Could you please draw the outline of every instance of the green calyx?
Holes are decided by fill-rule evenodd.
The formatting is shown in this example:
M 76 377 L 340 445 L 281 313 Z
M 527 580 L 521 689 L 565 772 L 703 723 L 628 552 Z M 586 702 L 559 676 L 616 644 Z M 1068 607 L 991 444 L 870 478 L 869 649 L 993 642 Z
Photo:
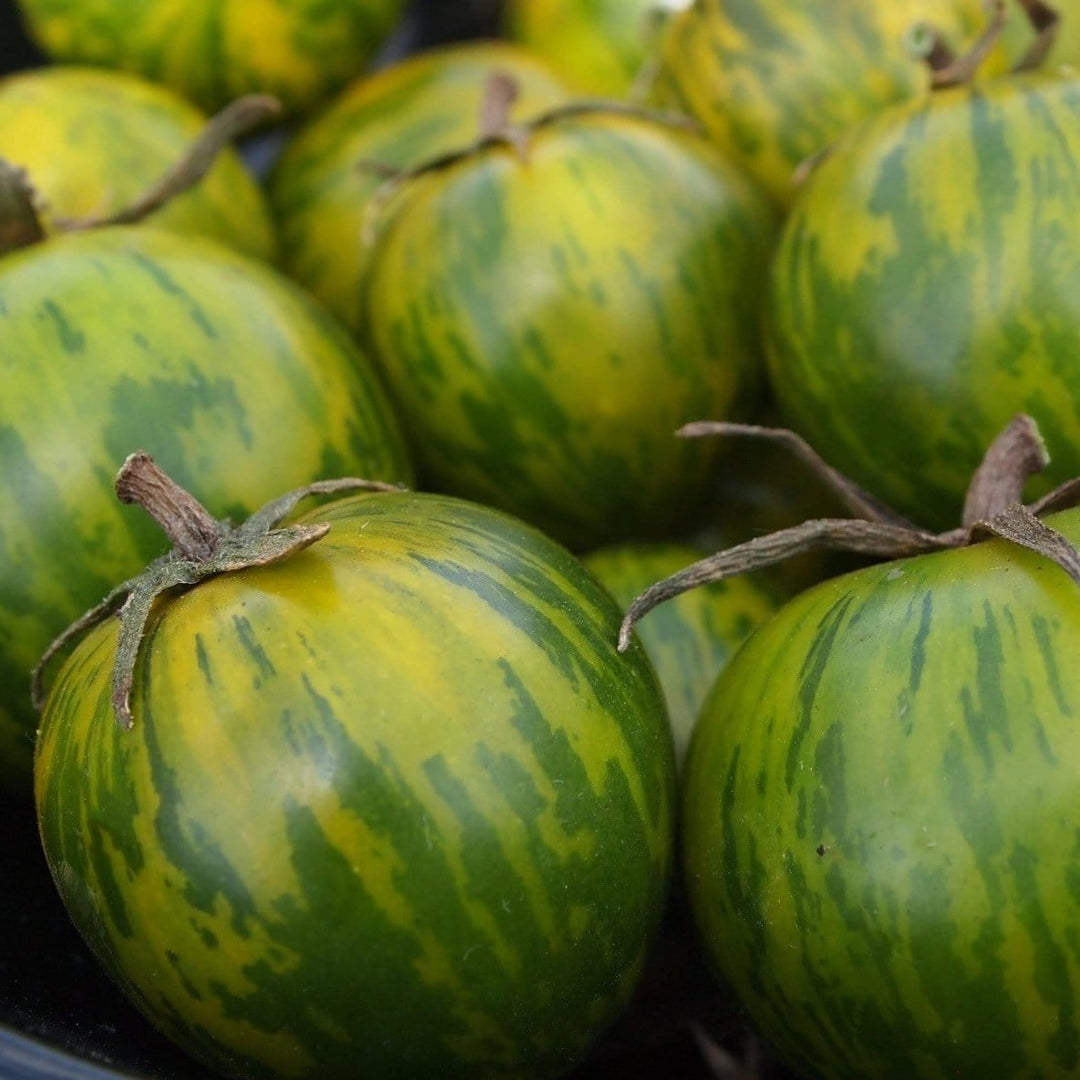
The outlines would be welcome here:
M 310 496 L 358 491 L 401 491 L 400 485 L 354 478 L 319 481 L 282 495 L 263 506 L 238 526 L 213 518 L 197 500 L 168 477 L 145 452 L 139 451 L 127 457 L 114 483 L 119 500 L 140 505 L 159 523 L 172 545 L 171 550 L 151 563 L 141 574 L 120 584 L 51 643 L 32 672 L 31 694 L 34 705 L 40 712 L 44 705 L 44 672 L 50 661 L 74 639 L 115 613 L 121 622 L 112 682 L 112 703 L 118 723 L 127 730 L 133 726 L 130 698 L 134 671 L 154 600 L 167 591 L 190 588 L 208 577 L 278 562 L 321 539 L 329 530 L 329 524 L 278 526 L 302 499 Z

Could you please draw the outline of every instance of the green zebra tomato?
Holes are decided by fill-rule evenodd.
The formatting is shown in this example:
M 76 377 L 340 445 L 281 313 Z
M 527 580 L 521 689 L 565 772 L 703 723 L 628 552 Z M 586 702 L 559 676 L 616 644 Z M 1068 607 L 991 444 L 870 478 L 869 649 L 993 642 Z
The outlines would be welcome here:
M 950 1080 L 954 1077 L 1065 1080 L 1080 1071 L 1080 726 L 1080 596 L 1075 583 L 1050 560 L 997 540 L 867 568 L 820 584 L 794 599 L 754 632 L 720 675 L 695 731 L 685 770 L 683 816 L 686 887 L 708 956 L 764 1034 L 803 1076 L 844 1080 Z M 1075 547 L 1080 541 L 1080 510 L 1046 517 Z
M 673 6 L 671 0 L 506 0 L 503 6 L 503 18 L 507 35 L 541 57 L 581 92 L 621 96 L 626 94 L 647 61 L 656 31 L 664 12 Z
M 617 653 L 618 606 L 571 554 L 525 524 L 491 509 L 434 494 L 392 493 L 342 498 L 300 519 L 331 526 L 326 537 L 281 562 L 211 577 L 187 592 L 162 597 L 153 610 L 135 674 L 130 731 L 116 724 L 109 693 L 117 640 L 115 618 L 91 631 L 64 663 L 49 696 L 37 745 L 35 788 L 44 852 L 73 919 L 105 966 L 151 1021 L 205 1064 L 229 1077 L 282 1078 L 561 1076 L 628 1002 L 660 916 L 672 856 L 674 759 L 660 688 L 640 644 Z
M 589 105 L 559 109 L 411 178 L 386 205 L 367 275 L 365 339 L 399 407 L 427 486 L 508 509 L 579 551 L 633 537 L 672 535 L 699 508 L 711 479 L 716 443 L 675 438 L 674 432 L 689 420 L 745 417 L 761 381 L 759 306 L 776 225 L 766 199 L 695 131 L 640 112 Z
M 30 36 L 51 59 L 127 70 L 170 87 L 208 111 L 215 111 L 243 93 L 269 93 L 279 98 L 290 113 L 308 110 L 362 70 L 390 31 L 403 8 L 403 0 L 18 0 L 18 7 Z
M 752 576 L 722 580 L 678 597 L 656 611 L 636 629 L 655 668 L 662 687 L 675 740 L 677 760 L 682 761 L 702 703 L 720 671 L 749 632 L 777 608 L 777 593 Z M 627 543 L 598 549 L 582 557 L 582 561 L 610 592 L 622 610 L 652 583 L 671 575 L 701 558 L 704 552 L 688 545 L 672 543 Z
M 785 224 L 773 267 L 766 321 L 771 379 L 782 415 L 833 464 L 910 518 L 933 528 L 947 528 L 959 519 L 966 484 L 985 447 L 1015 412 L 1032 414 L 1056 451 L 1044 478 L 1052 484 L 1080 473 L 1080 177 L 1080 78 L 1034 74 L 946 90 L 883 111 L 846 135 L 818 167 Z

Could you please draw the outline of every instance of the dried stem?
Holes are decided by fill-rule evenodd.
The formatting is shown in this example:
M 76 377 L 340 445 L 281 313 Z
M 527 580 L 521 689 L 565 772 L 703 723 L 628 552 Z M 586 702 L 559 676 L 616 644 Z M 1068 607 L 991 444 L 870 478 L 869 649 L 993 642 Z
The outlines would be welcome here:
M 1009 505 L 1020 502 L 1027 479 L 1041 472 L 1049 463 L 1049 454 L 1033 420 L 1029 416 L 1021 415 L 1014 418 L 991 446 L 973 475 L 966 496 L 962 513 L 962 523 L 966 528 L 987 520 Z
M 37 243 L 45 239 L 45 233 L 37 210 L 35 194 L 25 170 L 0 157 L 0 255 Z
M 966 53 L 956 55 L 936 28 L 931 23 L 917 23 L 908 30 L 907 43 L 910 52 L 925 63 L 931 74 L 931 87 L 940 88 L 970 84 L 989 54 L 998 42 L 1005 24 L 1006 12 L 1004 0 L 990 0 L 990 19 L 983 31 Z
M 361 229 L 361 242 L 366 245 L 374 243 L 380 218 L 400 191 L 422 177 L 445 170 L 490 148 L 501 146 L 511 148 L 524 165 L 528 162 L 528 146 L 535 133 L 562 120 L 583 116 L 612 115 L 649 119 L 673 128 L 698 132 L 702 130 L 700 124 L 684 114 L 639 105 L 626 101 L 577 99 L 548 110 L 521 124 L 509 124 L 500 131 L 483 133 L 471 143 L 431 158 L 413 167 L 396 171 L 377 189 L 365 207 Z M 370 168 L 369 162 L 360 167 Z
M 744 436 L 773 442 L 785 448 L 806 465 L 816 478 L 837 497 L 843 506 L 854 515 L 869 521 L 886 522 L 912 529 L 917 528 L 904 518 L 829 465 L 804 439 L 792 430 L 729 422 L 702 421 L 689 423 L 681 427 L 675 434 L 680 437 L 698 437 L 714 435 L 731 436 Z
M 281 113 L 281 102 L 268 95 L 251 94 L 233 101 L 210 119 L 182 157 L 160 179 L 128 206 L 110 215 L 93 215 L 79 219 L 67 219 L 57 223 L 66 231 L 77 231 L 109 225 L 136 223 L 145 219 L 194 186 L 206 175 L 226 145 Z
M 1038 518 L 1037 514 L 1080 504 L 1080 479 L 1066 483 L 1027 508 L 1019 502 L 1026 479 L 1045 468 L 1049 459 L 1035 423 L 1029 416 L 1015 416 L 988 449 L 969 484 L 961 527 L 936 535 L 911 524 L 826 464 L 795 432 L 730 423 L 696 423 L 680 428 L 679 435 L 747 435 L 777 442 L 796 454 L 858 517 L 842 519 L 818 519 L 754 539 L 705 558 L 650 586 L 631 603 L 619 628 L 618 647 L 621 652 L 628 647 L 634 625 L 654 607 L 694 587 L 772 565 L 794 555 L 819 547 L 890 559 L 968 545 L 994 535 L 1052 560 L 1080 586 L 1080 555 L 1069 541 Z
M 520 97 L 520 88 L 516 79 L 506 72 L 496 71 L 487 80 L 481 102 L 478 127 L 478 137 L 481 141 L 505 136 L 511 124 L 510 115 L 513 107 Z
M 126 459 L 115 481 L 116 496 L 125 504 L 138 504 L 157 522 L 175 550 L 187 560 L 204 560 L 210 558 L 217 549 L 224 534 L 224 528 L 199 502 L 158 467 L 149 454 L 139 450 Z
M 44 705 L 44 671 L 51 660 L 74 639 L 116 612 L 120 618 L 120 630 L 112 679 L 112 703 L 118 723 L 126 729 L 133 725 L 130 699 L 135 669 L 153 604 L 160 595 L 174 589 L 195 586 L 207 577 L 281 561 L 322 538 L 330 529 L 327 523 L 278 526 L 303 497 L 357 491 L 403 491 L 399 485 L 353 478 L 320 481 L 287 493 L 267 504 L 237 527 L 213 518 L 198 501 L 168 477 L 144 451 L 129 455 L 116 479 L 117 496 L 125 503 L 138 503 L 157 521 L 171 541 L 172 549 L 149 565 L 143 574 L 118 586 L 49 645 L 31 675 L 31 699 L 39 711 Z

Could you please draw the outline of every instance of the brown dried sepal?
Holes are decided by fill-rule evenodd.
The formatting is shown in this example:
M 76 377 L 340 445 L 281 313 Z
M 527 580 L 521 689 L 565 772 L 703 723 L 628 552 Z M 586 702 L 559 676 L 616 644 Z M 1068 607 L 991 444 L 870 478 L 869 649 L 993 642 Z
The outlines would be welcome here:
M 512 76 L 497 70 L 489 77 L 481 103 L 476 139 L 467 144 L 425 160 L 414 166 L 398 169 L 366 158 L 357 163 L 357 168 L 380 177 L 383 181 L 367 204 L 361 229 L 363 243 L 368 246 L 374 242 L 379 218 L 401 190 L 422 177 L 445 170 L 489 148 L 499 146 L 509 147 L 522 163 L 528 164 L 530 142 L 536 132 L 568 118 L 593 115 L 616 115 L 652 120 L 674 128 L 699 132 L 703 130 L 698 122 L 684 114 L 626 100 L 579 98 L 550 108 L 522 123 L 511 122 L 511 110 L 519 95 L 518 85 Z
M 1026 479 L 1044 469 L 1049 460 L 1034 419 L 1018 414 L 988 449 L 974 474 L 965 499 L 962 526 L 936 535 L 911 524 L 826 463 L 801 437 L 789 430 L 723 422 L 700 422 L 684 426 L 677 434 L 684 437 L 731 435 L 761 438 L 780 443 L 795 453 L 856 517 L 811 520 L 746 542 L 704 558 L 649 587 L 632 602 L 624 616 L 618 638 L 619 652 L 627 649 L 634 625 L 657 605 L 695 587 L 762 568 L 818 547 L 890 559 L 969 545 L 991 536 L 1000 537 L 1054 561 L 1080 586 L 1080 555 L 1062 535 L 1039 519 L 1041 514 L 1080 504 L 1080 479 L 1069 481 L 1026 507 L 1019 502 Z
M 0 255 L 26 247 L 44 240 L 45 234 L 37 204 L 37 196 L 24 169 L 0 157 Z
M 112 225 L 139 223 L 194 186 L 204 177 L 227 145 L 279 115 L 282 110 L 281 101 L 269 95 L 249 94 L 234 100 L 210 118 L 179 160 L 153 184 L 130 204 L 111 214 L 99 214 L 77 219 L 58 219 L 56 225 L 64 231 L 77 231 Z
M 400 485 L 354 478 L 319 481 L 285 494 L 262 507 L 237 527 L 215 518 L 159 468 L 147 453 L 140 451 L 128 456 L 114 483 L 120 501 L 140 504 L 160 525 L 172 544 L 171 550 L 151 563 L 141 574 L 117 586 L 102 601 L 79 618 L 49 645 L 31 674 L 31 694 L 34 707 L 40 711 L 44 704 L 44 673 L 51 659 L 87 630 L 115 613 L 121 622 L 112 680 L 112 705 L 120 726 L 129 730 L 133 724 L 130 701 L 134 672 L 153 602 L 166 591 L 192 587 L 208 577 L 280 561 L 322 538 L 329 531 L 329 524 L 277 526 L 304 497 L 353 491 L 401 491 Z

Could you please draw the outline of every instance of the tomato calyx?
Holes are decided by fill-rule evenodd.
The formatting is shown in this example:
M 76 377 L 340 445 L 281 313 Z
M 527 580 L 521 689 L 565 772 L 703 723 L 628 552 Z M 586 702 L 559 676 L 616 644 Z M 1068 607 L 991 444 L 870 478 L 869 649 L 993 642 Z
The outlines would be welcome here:
M 57 217 L 52 222 L 60 232 L 75 232 L 112 225 L 133 224 L 144 220 L 198 183 L 210 169 L 226 145 L 280 114 L 282 104 L 270 95 L 250 94 L 238 98 L 209 119 L 181 157 L 154 183 L 130 204 L 111 214 L 96 214 L 76 219 Z M 44 240 L 48 234 L 42 223 L 42 206 L 30 178 L 24 170 L 0 157 L 0 255 Z
M 967 546 L 995 536 L 1035 552 L 1055 562 L 1080 586 L 1080 554 L 1063 536 L 1040 519 L 1040 515 L 1080 504 L 1080 478 L 1068 481 L 1027 506 L 1021 502 L 1023 483 L 1046 467 L 1050 459 L 1034 419 L 1021 413 L 1014 418 L 988 448 L 969 485 L 959 527 L 936 535 L 907 520 L 824 461 L 799 435 L 787 429 L 723 422 L 695 422 L 678 429 L 680 437 L 741 436 L 763 439 L 782 445 L 802 460 L 853 516 L 849 518 L 819 518 L 762 536 L 706 557 L 645 589 L 627 608 L 618 635 L 619 652 L 628 647 L 634 625 L 654 607 L 693 588 L 775 564 L 797 554 L 819 548 L 850 552 L 886 560 Z
M 136 664 L 153 603 L 163 593 L 191 588 L 208 577 L 281 561 L 324 537 L 331 527 L 327 523 L 278 526 L 304 497 L 362 491 L 388 492 L 405 490 L 400 485 L 357 478 L 346 478 L 318 481 L 287 493 L 267 503 L 238 526 L 216 518 L 157 466 L 149 454 L 139 451 L 127 457 L 114 483 L 119 500 L 140 505 L 157 521 L 173 545 L 167 553 L 150 563 L 143 573 L 120 584 L 51 642 L 32 672 L 31 697 L 38 712 L 44 705 L 43 673 L 51 659 L 77 637 L 115 613 L 121 624 L 112 681 L 112 705 L 119 725 L 126 730 L 133 726 L 130 698 Z
M 535 134 L 564 120 L 584 116 L 614 115 L 653 121 L 673 128 L 701 133 L 703 129 L 697 121 L 687 115 L 621 99 L 582 98 L 551 107 L 523 122 L 512 122 L 511 116 L 512 107 L 520 95 L 516 79 L 504 72 L 494 72 L 487 81 L 479 112 L 477 135 L 473 141 L 423 161 L 414 166 L 400 169 L 367 158 L 357 162 L 357 168 L 381 177 L 383 182 L 376 190 L 365 208 L 361 242 L 369 245 L 375 242 L 379 221 L 389 205 L 403 189 L 422 177 L 441 172 L 494 147 L 509 147 L 522 164 L 528 165 L 530 143 Z
M 1004 28 L 1006 9 L 1005 0 L 990 0 L 990 21 L 968 51 L 960 55 L 955 54 L 945 39 L 932 23 L 918 21 L 906 33 L 906 44 L 910 54 L 925 63 L 929 70 L 931 88 L 938 89 L 971 84 L 980 68 L 998 41 Z M 1044 0 L 1017 0 L 1035 34 L 1032 43 L 1011 69 L 1013 74 L 1039 68 L 1054 45 L 1059 28 L 1060 16 L 1057 10 Z
M 0 254 L 6 253 L 30 246 L 45 239 L 46 234 L 41 222 L 36 192 L 31 184 L 26 170 L 0 158 Z
M 956 55 L 938 30 L 931 23 L 919 22 L 911 27 L 905 37 L 909 53 L 924 62 L 930 73 L 930 86 L 935 89 L 970 84 L 981 66 L 998 41 L 1005 24 L 1005 0 L 994 0 L 990 7 L 990 20 L 982 32 L 965 53 Z

